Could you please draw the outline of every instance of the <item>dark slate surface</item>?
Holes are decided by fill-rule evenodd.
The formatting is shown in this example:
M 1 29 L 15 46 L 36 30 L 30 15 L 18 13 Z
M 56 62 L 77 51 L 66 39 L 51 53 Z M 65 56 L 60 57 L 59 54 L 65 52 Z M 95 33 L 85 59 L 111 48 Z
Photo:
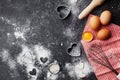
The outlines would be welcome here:
M 39 43 L 40 43 L 47 48 L 51 50 L 53 57 L 53 59 L 57 60 L 60 65 L 61 63 L 61 67 L 64 67 L 66 62 L 71 62 L 72 57 L 67 54 L 66 51 L 71 44 L 74 43 L 79 43 L 80 39 L 81 39 L 81 35 L 85 25 L 87 18 L 86 18 L 82 20 L 81 21 L 77 19 L 78 14 L 92 1 L 90 0 L 78 0 L 75 10 L 71 8 L 72 5 L 68 3 L 70 1 L 68 0 L 0 0 L 0 51 L 1 53 L 3 49 L 7 49 L 14 60 L 18 54 L 22 51 L 21 46 L 23 44 L 25 44 L 31 46 L 35 45 Z M 26 72 L 22 71 L 26 68 L 25 67 L 18 64 L 17 65 L 17 71 L 18 71 L 20 75 L 16 77 L 11 77 L 10 72 L 11 74 L 11 72 L 8 65 L 3 61 L 1 55 L 0 58 L 0 80 L 28 80 L 28 78 Z M 95 9 L 92 13 L 98 15 L 104 10 L 107 9 L 111 11 L 113 13 L 112 22 L 116 24 L 120 25 L 120 15 L 119 17 L 120 11 L 120 1 L 118 0 L 106 0 L 106 2 L 101 6 Z M 56 9 L 59 5 L 63 5 L 67 6 L 72 9 L 71 13 L 67 19 L 63 20 L 59 19 L 58 14 L 56 11 Z M 30 31 L 26 31 L 25 34 L 25 40 L 20 39 L 16 39 L 14 35 L 14 29 L 16 26 L 22 29 L 25 28 L 25 29 L 29 27 L 30 29 Z M 65 77 L 63 78 L 59 77 L 58 80 L 77 80 L 72 78 L 71 78 L 66 71 L 63 70 L 63 74 L 65 74 Z M 96 80 L 96 79 L 93 72 L 84 80 Z M 64 32 L 67 28 L 71 29 L 74 34 L 68 35 L 63 34 Z M 45 80 L 44 78 L 46 73 L 43 72 L 37 79 L 38 80 Z M 82 55 L 81 57 L 86 60 L 86 57 L 84 52 L 82 48 Z M 65 44 L 61 47 L 61 43 Z M 10 35 L 9 37 L 7 36 Z M 75 11 L 76 9 L 76 13 Z M 34 32 L 34 36 L 33 34 Z

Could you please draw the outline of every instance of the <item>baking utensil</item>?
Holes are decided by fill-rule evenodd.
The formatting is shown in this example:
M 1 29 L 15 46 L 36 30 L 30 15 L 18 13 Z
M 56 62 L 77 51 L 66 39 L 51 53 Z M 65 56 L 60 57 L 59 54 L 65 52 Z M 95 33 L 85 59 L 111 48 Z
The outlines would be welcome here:
M 81 55 L 81 48 L 79 44 L 73 43 L 67 50 L 67 54 L 73 57 L 76 57 Z
M 89 54 L 88 55 L 94 63 L 95 61 L 96 63 L 101 65 L 109 69 L 117 75 L 119 74 L 113 67 L 109 61 L 107 56 L 105 54 L 101 46 L 102 45 L 95 44 L 93 44 L 89 47 L 88 52 Z
M 57 9 L 58 15 L 59 13 L 59 18 L 62 19 L 66 19 L 69 15 L 71 11 L 68 7 L 64 6 L 58 6 Z
M 40 60 L 44 63 L 45 63 L 49 60 L 48 59 L 47 57 L 43 58 L 45 57 L 41 57 Z
M 29 71 L 30 75 L 36 75 L 37 72 L 35 68 L 33 68 L 32 71 Z
M 53 64 L 50 64 L 49 69 L 50 73 L 55 74 L 59 73 L 60 69 L 60 68 L 59 64 L 55 63 L 51 63 Z
M 99 6 L 106 0 L 92 0 L 92 2 L 87 6 L 89 7 L 87 7 L 82 11 L 78 17 L 80 19 L 82 19 L 86 17 L 92 10 L 98 6 Z

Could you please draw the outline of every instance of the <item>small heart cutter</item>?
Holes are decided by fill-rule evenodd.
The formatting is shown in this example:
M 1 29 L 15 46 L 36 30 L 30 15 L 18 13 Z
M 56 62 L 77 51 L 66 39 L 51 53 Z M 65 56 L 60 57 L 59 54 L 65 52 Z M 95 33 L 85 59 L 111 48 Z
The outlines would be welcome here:
M 64 6 L 58 6 L 57 9 L 58 15 L 59 13 L 59 18 L 62 19 L 66 19 L 69 15 L 71 11 L 68 7 Z
M 76 57 L 81 56 L 82 51 L 81 48 L 80 44 L 74 43 L 73 42 L 67 50 L 67 54 L 73 57 Z

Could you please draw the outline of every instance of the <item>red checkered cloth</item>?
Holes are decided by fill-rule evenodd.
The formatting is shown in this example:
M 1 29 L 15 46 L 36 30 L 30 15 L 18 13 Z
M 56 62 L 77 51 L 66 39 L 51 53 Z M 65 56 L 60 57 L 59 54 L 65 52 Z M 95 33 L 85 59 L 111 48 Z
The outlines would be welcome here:
M 81 41 L 82 44 L 84 48 L 86 54 L 91 65 L 92 66 L 95 73 L 98 79 L 99 80 L 118 80 L 115 73 L 114 73 L 109 69 L 103 66 L 92 61 L 90 57 L 88 55 L 88 49 L 90 46 L 91 45 L 95 43 L 101 44 L 102 46 L 103 51 L 104 51 L 108 58 L 110 62 L 116 71 L 117 70 L 120 74 L 120 26 L 113 24 L 112 23 L 106 26 L 101 26 L 104 27 L 109 28 L 111 30 L 112 36 L 110 39 L 104 41 L 98 40 L 96 37 L 96 33 L 98 33 L 90 29 L 89 25 L 88 24 L 90 17 L 94 16 L 92 15 L 89 16 L 89 17 L 86 25 L 84 31 L 91 31 L 93 33 L 94 37 L 94 39 L 90 42 L 86 42 L 82 40 Z

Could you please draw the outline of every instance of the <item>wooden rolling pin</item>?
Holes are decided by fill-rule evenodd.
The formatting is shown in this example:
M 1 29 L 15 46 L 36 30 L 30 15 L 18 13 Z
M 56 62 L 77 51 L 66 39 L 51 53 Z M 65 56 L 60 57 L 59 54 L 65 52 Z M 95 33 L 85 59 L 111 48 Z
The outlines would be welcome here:
M 81 19 L 85 18 L 93 9 L 102 4 L 105 0 L 92 0 L 92 1 L 89 5 L 89 6 L 84 9 L 81 13 L 78 18 Z

